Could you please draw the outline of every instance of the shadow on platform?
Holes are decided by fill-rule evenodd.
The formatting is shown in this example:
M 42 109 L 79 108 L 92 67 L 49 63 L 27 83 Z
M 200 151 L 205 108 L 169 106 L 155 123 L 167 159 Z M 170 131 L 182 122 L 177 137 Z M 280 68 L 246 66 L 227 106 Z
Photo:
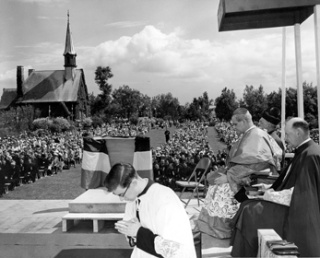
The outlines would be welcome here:
M 57 208 L 44 210 L 35 212 L 32 214 L 42 214 L 46 213 L 61 212 L 68 212 L 69 210 L 69 208 L 67 207 L 63 208 Z
M 132 252 L 132 249 L 66 249 L 68 250 L 63 250 L 58 253 L 54 258 L 85 258 L 89 257 L 100 258 L 110 257 L 125 258 L 129 258 Z

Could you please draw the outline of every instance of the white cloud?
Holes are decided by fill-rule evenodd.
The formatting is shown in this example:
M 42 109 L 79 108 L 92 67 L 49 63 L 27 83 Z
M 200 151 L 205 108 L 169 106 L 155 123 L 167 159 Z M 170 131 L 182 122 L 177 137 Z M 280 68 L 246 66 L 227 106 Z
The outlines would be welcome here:
M 241 98 L 246 85 L 252 85 L 256 87 L 263 85 L 265 92 L 277 91 L 282 81 L 282 34 L 280 29 L 264 33 L 257 34 L 253 31 L 247 34 L 221 38 L 213 40 L 185 39 L 183 30 L 179 28 L 174 29 L 171 33 L 165 33 L 153 26 L 146 26 L 139 32 L 131 36 L 125 36 L 113 41 L 106 41 L 95 47 L 85 50 L 80 49 L 85 52 L 78 54 L 79 63 L 83 62 L 89 69 L 93 70 L 99 65 L 112 67 L 117 81 L 126 81 L 130 86 L 130 82 L 141 81 L 142 85 L 145 77 L 153 81 L 162 81 L 161 90 L 167 89 L 181 96 L 181 87 L 195 90 L 189 94 L 196 96 L 197 92 L 204 89 L 215 99 L 221 92 L 222 88 L 227 87 L 235 90 L 237 97 Z M 293 30 L 288 30 L 287 41 L 287 57 L 286 65 L 287 87 L 296 87 L 295 58 L 295 51 Z M 314 51 L 311 43 L 302 42 L 303 67 L 304 71 L 303 78 L 308 82 L 313 82 L 315 65 L 314 60 Z M 151 91 L 151 87 L 141 86 L 147 89 Z M 152 87 L 159 87 L 159 82 Z
M 84 60 L 90 60 L 90 65 L 94 67 L 107 64 L 111 66 L 122 65 L 130 66 L 133 71 L 141 73 L 148 73 L 160 75 L 168 77 L 179 78 L 190 78 L 197 79 L 206 77 L 204 69 L 211 65 L 214 57 L 214 50 L 212 45 L 209 41 L 193 40 L 187 40 L 182 38 L 183 31 L 177 27 L 172 33 L 166 34 L 153 26 L 146 26 L 143 30 L 130 37 L 122 37 L 114 41 L 107 41 L 94 48 L 91 48 L 86 51 L 85 56 L 81 54 Z

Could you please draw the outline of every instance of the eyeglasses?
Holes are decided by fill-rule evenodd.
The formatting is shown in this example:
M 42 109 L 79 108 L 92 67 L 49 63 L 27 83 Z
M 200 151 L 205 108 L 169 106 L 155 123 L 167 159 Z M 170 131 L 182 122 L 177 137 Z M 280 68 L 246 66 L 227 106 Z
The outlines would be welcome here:
M 132 181 L 130 181 L 130 182 L 126 188 L 126 189 L 123 193 L 119 194 L 118 195 L 118 196 L 123 198 L 125 195 L 130 186 Z

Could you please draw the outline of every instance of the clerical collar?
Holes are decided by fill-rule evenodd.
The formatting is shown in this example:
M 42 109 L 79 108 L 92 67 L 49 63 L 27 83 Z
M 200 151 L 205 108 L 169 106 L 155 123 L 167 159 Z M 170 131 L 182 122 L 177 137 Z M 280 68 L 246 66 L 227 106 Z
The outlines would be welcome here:
M 254 124 L 253 126 L 252 126 L 245 131 L 244 134 L 251 130 L 252 129 L 256 127 Z
M 309 138 L 304 141 L 297 146 L 296 149 L 297 149 L 301 146 L 307 142 L 311 140 L 310 136 Z
M 148 179 L 148 182 L 145 188 L 144 189 L 138 196 L 139 197 L 145 194 L 151 186 L 153 183 L 154 185 L 154 181 L 150 179 Z

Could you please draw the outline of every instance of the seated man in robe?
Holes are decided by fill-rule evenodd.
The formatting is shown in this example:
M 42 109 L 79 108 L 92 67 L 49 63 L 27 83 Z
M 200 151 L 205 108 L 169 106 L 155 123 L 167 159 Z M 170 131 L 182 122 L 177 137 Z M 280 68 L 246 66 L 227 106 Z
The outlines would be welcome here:
M 276 146 L 272 144 L 270 138 L 272 138 L 268 133 L 254 126 L 251 115 L 247 109 L 243 108 L 239 108 L 234 111 L 232 118 L 232 122 L 237 132 L 241 137 L 234 144 L 231 148 L 226 163 L 226 168 L 222 168 L 219 174 L 215 172 L 212 181 L 208 177 L 209 184 L 214 184 L 209 187 L 205 200 L 204 206 L 201 211 L 197 222 L 200 231 L 217 238 L 231 238 L 231 220 L 239 208 L 240 204 L 233 196 L 239 191 L 242 186 L 250 184 L 250 174 L 264 170 L 269 171 L 266 173 L 277 173 L 273 155 L 274 151 L 273 148 L 277 148 L 277 144 L 273 141 Z M 216 178 L 217 174 L 220 177 Z
M 233 247 L 231 255 L 235 257 L 256 257 L 258 252 L 258 242 L 257 229 L 267 228 L 274 229 L 283 239 L 295 243 L 298 247 L 301 257 L 320 257 L 320 153 L 320 147 L 310 139 L 309 128 L 308 123 L 301 118 L 292 118 L 286 122 L 285 132 L 286 136 L 287 148 L 295 148 L 295 155 L 290 164 L 284 170 L 274 184 L 267 190 L 263 196 L 263 200 L 248 200 L 242 203 L 240 208 L 233 220 L 234 228 L 231 244 Z

